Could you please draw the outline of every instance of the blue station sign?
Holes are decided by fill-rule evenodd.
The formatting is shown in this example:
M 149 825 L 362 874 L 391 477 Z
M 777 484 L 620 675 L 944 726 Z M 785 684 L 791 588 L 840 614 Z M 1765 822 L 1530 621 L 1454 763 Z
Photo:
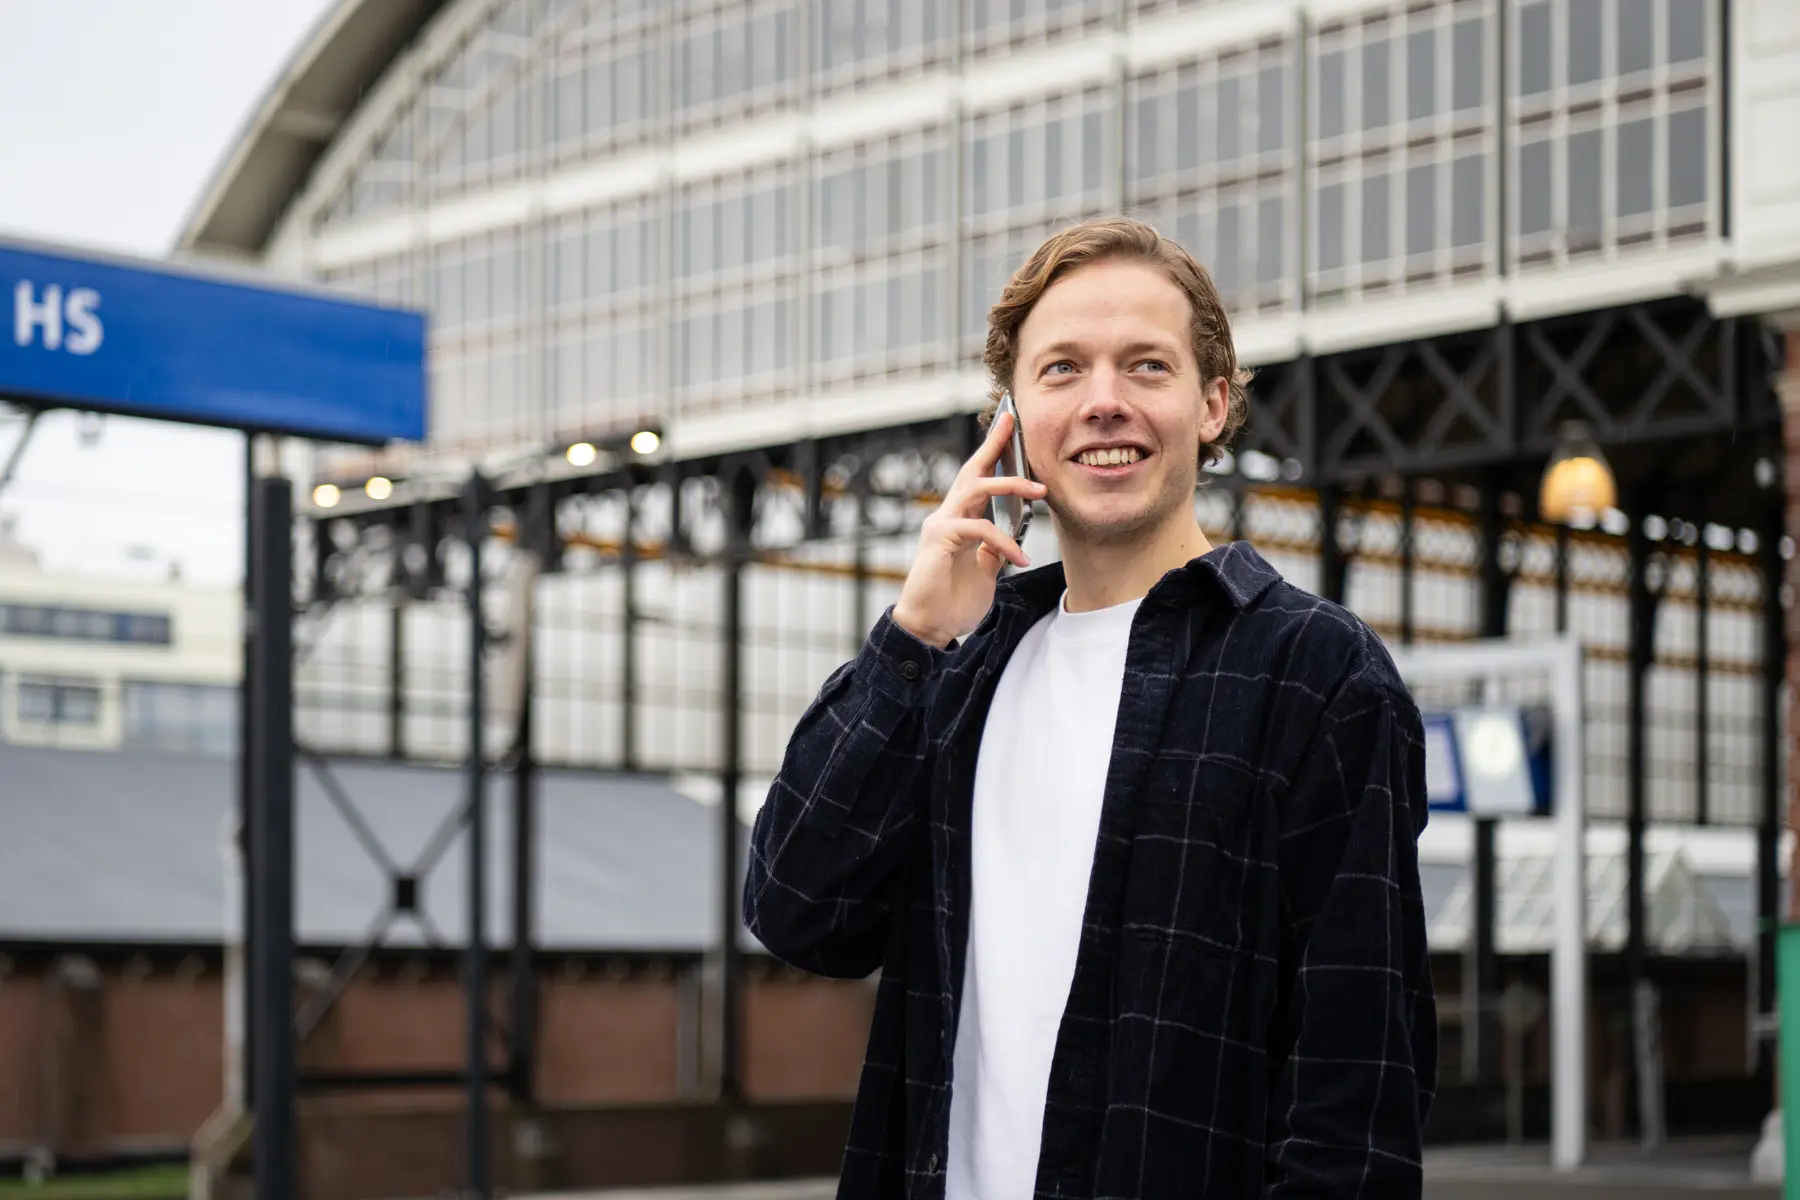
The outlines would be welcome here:
M 426 430 L 426 328 L 424 315 L 304 290 L 259 285 L 181 269 L 0 243 L 0 396 L 17 401 L 363 444 L 423 440 Z

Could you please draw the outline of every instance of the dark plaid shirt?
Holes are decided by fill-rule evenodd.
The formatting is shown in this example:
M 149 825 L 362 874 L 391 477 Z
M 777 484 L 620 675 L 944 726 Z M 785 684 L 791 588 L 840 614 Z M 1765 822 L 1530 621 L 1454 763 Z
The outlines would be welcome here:
M 1287 584 L 1247 543 L 1231 543 L 1163 577 L 1134 616 L 1077 963 L 1051 1066 L 1035 1194 L 1039 1197 L 1418 1197 L 1422 1133 L 1435 1083 L 1437 1040 L 1415 845 L 1426 820 L 1422 729 L 1417 711 L 1377 636 L 1347 612 Z M 799 724 L 755 828 L 744 896 L 747 923 L 770 951 L 800 968 L 838 978 L 881 974 L 871 1036 L 841 1172 L 841 1198 L 943 1196 L 952 1063 L 968 929 L 972 789 L 980 737 L 1000 672 L 1025 631 L 1057 603 L 1065 584 L 1056 564 L 1002 581 L 991 613 L 965 642 L 939 652 L 882 617 L 858 657 L 831 677 Z

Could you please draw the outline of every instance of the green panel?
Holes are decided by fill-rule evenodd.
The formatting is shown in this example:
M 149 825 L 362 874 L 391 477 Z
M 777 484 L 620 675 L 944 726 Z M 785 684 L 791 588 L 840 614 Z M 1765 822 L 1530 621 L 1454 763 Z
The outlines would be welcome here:
M 1783 1195 L 1787 1200 L 1800 1200 L 1800 1126 L 1800 923 L 1784 923 L 1778 931 L 1777 952 L 1777 1002 L 1780 1086 L 1783 1129 L 1785 1176 Z

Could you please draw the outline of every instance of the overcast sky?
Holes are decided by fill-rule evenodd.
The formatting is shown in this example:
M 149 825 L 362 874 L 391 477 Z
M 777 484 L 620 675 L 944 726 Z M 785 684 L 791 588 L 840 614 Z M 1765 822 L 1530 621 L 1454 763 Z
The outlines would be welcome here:
M 160 257 L 167 253 L 196 197 L 262 94 L 309 30 L 335 0 L 0 0 L 0 234 Z M 242 439 L 237 434 L 108 417 L 95 444 L 83 446 L 80 421 L 66 413 L 41 419 L 12 483 L 0 495 L 0 515 L 14 514 L 21 537 L 40 551 L 49 569 L 108 575 L 163 574 L 177 560 L 187 578 L 235 584 L 241 568 Z M 0 457 L 11 451 L 18 424 L 0 417 Z

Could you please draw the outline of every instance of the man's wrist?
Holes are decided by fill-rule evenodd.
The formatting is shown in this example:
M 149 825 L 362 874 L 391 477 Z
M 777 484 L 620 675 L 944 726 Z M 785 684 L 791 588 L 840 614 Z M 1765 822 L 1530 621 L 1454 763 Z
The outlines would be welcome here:
M 954 635 L 940 636 L 927 625 L 909 614 L 898 602 L 892 610 L 891 619 L 896 626 L 917 640 L 938 650 L 945 650 L 954 639 Z

